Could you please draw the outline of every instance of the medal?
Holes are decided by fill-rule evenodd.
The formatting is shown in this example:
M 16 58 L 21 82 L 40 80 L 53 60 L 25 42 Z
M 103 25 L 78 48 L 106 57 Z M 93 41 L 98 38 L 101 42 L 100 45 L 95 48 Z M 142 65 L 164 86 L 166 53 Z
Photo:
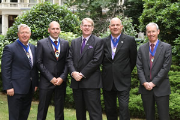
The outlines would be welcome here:
M 60 53 L 58 52 L 60 51 L 56 51 L 55 54 L 56 58 L 58 58 Z
M 29 52 L 26 52 L 27 57 L 30 58 L 30 56 Z
M 154 57 L 152 57 L 151 60 L 152 63 L 154 61 Z
M 116 47 L 114 47 L 113 50 L 114 54 L 116 51 Z

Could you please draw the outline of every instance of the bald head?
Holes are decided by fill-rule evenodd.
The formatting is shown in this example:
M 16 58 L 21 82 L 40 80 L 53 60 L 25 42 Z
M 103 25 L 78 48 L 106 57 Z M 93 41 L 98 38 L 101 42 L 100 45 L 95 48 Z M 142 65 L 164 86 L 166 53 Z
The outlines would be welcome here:
M 112 18 L 110 22 L 109 28 L 111 32 L 111 35 L 116 38 L 121 34 L 123 27 L 121 20 L 119 18 L 115 17 L 116 18 Z

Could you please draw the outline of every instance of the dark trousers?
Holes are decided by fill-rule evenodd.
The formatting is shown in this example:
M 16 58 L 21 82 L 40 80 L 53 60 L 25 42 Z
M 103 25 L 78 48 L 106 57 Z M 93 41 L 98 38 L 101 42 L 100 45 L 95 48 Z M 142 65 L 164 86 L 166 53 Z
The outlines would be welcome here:
M 156 96 L 152 93 L 153 94 L 142 94 L 141 96 L 143 103 L 144 110 L 146 115 L 146 120 L 155 120 L 155 103 L 157 104 L 157 108 L 159 117 L 159 120 L 170 120 L 169 115 L 169 95 L 165 96 L 159 96 L 161 97 Z
M 120 120 L 130 120 L 129 109 L 128 110 L 129 96 L 129 90 L 123 91 L 118 91 L 113 89 L 110 91 L 103 90 L 103 91 L 105 106 L 106 115 L 108 120 L 118 120 L 117 109 L 117 99 L 118 97 L 119 105 L 119 112 Z
M 7 96 L 8 100 L 9 117 L 9 120 L 27 120 L 28 118 L 28 117 L 30 110 L 31 105 L 32 97 L 33 92 L 31 91 L 30 90 L 28 94 L 14 94 L 14 96 Z
M 102 120 L 102 111 L 100 97 L 100 89 L 73 89 L 73 95 L 75 103 L 76 109 L 76 116 L 77 120 L 86 120 L 86 107 L 89 113 L 90 119 L 91 120 Z
M 65 86 L 56 86 L 55 89 L 40 89 L 39 92 L 39 100 L 38 111 L 37 120 L 46 120 L 47 113 L 48 109 L 53 93 L 54 93 L 54 98 L 55 114 L 55 120 L 64 120 L 64 106 L 65 94 L 65 90 L 66 90 Z

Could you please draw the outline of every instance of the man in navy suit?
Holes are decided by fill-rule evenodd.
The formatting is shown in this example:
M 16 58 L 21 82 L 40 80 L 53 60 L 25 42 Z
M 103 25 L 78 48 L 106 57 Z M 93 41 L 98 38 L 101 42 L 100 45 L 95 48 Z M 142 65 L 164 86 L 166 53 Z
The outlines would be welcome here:
M 29 113 L 30 110 L 33 93 L 37 89 L 38 81 L 38 71 L 37 73 L 35 58 L 36 60 L 35 49 L 36 49 L 34 45 L 33 45 L 28 42 L 30 38 L 31 34 L 31 32 L 30 27 L 24 24 L 20 24 L 18 27 L 18 36 L 19 38 L 13 43 L 6 46 L 5 47 L 3 51 L 1 67 L 2 72 L 3 88 L 3 89 L 7 91 L 8 102 L 9 114 L 9 120 L 27 120 Z
M 71 84 L 71 88 L 73 89 L 73 93 L 76 109 L 76 114 L 77 120 L 86 120 L 86 107 L 88 111 L 90 116 L 90 120 L 102 120 L 102 114 L 100 98 L 100 89 L 102 86 L 102 82 L 101 78 L 100 67 L 99 67 L 102 61 L 102 57 L 103 47 L 102 40 L 94 35 L 92 35 L 92 32 L 94 28 L 94 23 L 92 19 L 88 18 L 84 18 L 80 26 L 82 31 L 82 37 L 77 38 L 73 40 L 72 39 L 68 60 L 68 67 L 70 71 L 72 77 Z
M 53 93 L 54 95 L 55 117 L 55 120 L 64 120 L 64 111 L 63 113 L 64 108 L 64 104 L 66 88 L 66 78 L 68 73 L 67 62 L 67 58 L 69 50 L 69 42 L 59 38 L 60 31 L 61 31 L 59 23 L 55 21 L 52 21 L 49 25 L 48 31 L 50 35 L 50 36 L 44 39 L 38 41 L 37 48 L 37 65 L 40 71 L 40 75 L 39 92 L 40 90 L 39 96 L 39 100 L 38 113 L 37 120 L 45 120 L 46 118 L 48 107 L 50 103 Z
M 110 22 L 109 28 L 111 32 L 111 35 L 103 39 L 104 45 L 104 56 L 102 64 L 103 66 L 102 70 L 103 88 L 103 92 L 105 104 L 105 109 L 107 117 L 108 120 L 116 120 L 118 119 L 116 103 L 118 97 L 119 105 L 119 112 L 120 120 L 130 120 L 129 110 L 128 108 L 129 98 L 129 94 L 131 83 L 131 73 L 134 68 L 136 64 L 136 58 L 137 52 L 136 43 L 134 37 L 129 36 L 122 33 L 123 26 L 121 20 L 118 18 L 112 18 Z
M 169 120 L 169 102 L 170 88 L 170 84 L 168 74 L 169 71 L 171 66 L 172 56 L 172 49 L 170 44 L 163 42 L 158 39 L 158 36 L 160 32 L 158 25 L 155 23 L 149 23 L 146 27 L 146 34 L 149 40 L 150 41 L 140 46 L 138 52 L 137 63 L 137 67 L 139 79 L 140 81 L 139 92 L 141 96 L 146 117 L 146 120 L 155 120 L 155 103 L 157 104 L 157 108 L 158 112 L 159 120 Z

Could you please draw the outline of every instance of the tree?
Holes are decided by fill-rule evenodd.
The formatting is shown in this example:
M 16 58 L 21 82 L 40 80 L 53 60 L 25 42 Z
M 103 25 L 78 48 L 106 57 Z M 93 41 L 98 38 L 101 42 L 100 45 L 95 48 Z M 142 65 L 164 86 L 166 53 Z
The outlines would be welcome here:
M 34 40 L 39 40 L 43 38 L 48 36 L 48 26 L 51 21 L 56 21 L 60 23 L 61 29 L 62 31 L 71 32 L 78 34 L 82 33 L 80 31 L 79 25 L 80 25 L 79 17 L 78 16 L 73 14 L 66 6 L 60 6 L 56 4 L 52 4 L 48 2 L 44 2 L 46 3 L 40 3 L 34 6 L 33 7 L 31 10 L 25 12 L 21 15 L 17 17 L 13 26 L 8 29 L 7 34 L 5 39 L 12 41 L 16 40 L 18 38 L 17 33 L 17 26 L 22 23 L 27 25 L 30 26 L 32 33 L 31 38 Z
M 178 39 L 178 34 L 180 34 L 180 24 L 179 26 L 180 20 L 180 2 L 177 2 L 180 0 L 155 0 L 157 1 L 151 0 L 143 0 L 144 2 L 144 9 L 142 14 L 139 19 L 140 25 L 140 29 L 141 31 L 145 31 L 145 24 L 146 26 L 149 22 L 153 22 L 157 23 L 160 29 L 160 34 L 159 36 L 162 41 L 166 41 L 171 44 L 173 45 L 174 44 L 173 42 L 177 37 Z
M 124 8 L 124 15 L 128 17 L 131 17 L 133 21 L 133 24 L 138 26 L 139 24 L 139 20 L 138 19 L 141 15 L 143 11 L 143 3 L 145 3 L 141 0 L 126 0 L 123 6 L 124 6 L 125 10 Z M 137 27 L 136 29 L 138 29 Z
M 88 17 L 92 18 L 95 23 L 95 28 L 94 33 L 99 36 L 100 34 L 106 31 L 109 24 L 109 20 L 114 17 L 118 15 L 121 15 L 123 10 L 123 7 L 120 3 L 119 5 L 119 0 L 70 0 L 66 3 L 69 7 L 76 6 L 77 10 L 76 14 L 82 19 L 86 17 Z

